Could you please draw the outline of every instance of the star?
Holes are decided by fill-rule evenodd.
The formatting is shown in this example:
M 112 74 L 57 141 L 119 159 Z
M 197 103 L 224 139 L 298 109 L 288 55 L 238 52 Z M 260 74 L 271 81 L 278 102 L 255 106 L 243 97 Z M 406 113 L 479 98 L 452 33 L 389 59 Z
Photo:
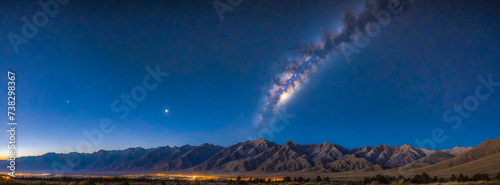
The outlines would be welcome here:
M 168 111 L 168 109 L 165 109 L 165 113 L 169 112 Z

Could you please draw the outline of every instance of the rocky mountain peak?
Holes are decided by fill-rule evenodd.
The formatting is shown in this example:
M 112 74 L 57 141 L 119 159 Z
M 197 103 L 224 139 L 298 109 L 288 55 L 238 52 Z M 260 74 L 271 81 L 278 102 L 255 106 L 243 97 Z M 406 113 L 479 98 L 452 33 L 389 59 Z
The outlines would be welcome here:
M 282 146 L 287 146 L 291 148 L 297 148 L 297 144 L 293 141 L 291 140 L 289 141 Z

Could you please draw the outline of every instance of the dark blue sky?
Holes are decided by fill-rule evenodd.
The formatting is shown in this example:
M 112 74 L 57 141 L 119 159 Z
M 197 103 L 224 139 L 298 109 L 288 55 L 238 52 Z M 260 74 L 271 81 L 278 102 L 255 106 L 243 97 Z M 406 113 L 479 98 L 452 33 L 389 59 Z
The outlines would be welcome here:
M 282 1 L 262 2 L 244 1 L 231 12 L 225 12 L 223 22 L 219 19 L 211 1 L 150 1 L 146 2 L 118 1 L 72 1 L 60 7 L 60 11 L 25 44 L 20 45 L 18 53 L 14 52 L 6 35 L 10 32 L 21 34 L 22 17 L 31 18 L 40 8 L 35 1 L 1 2 L 2 15 L 0 34 L 2 71 L 13 70 L 17 75 L 18 152 L 22 155 L 36 155 L 48 152 L 69 152 L 67 146 L 74 148 L 85 138 L 81 131 L 99 128 L 99 120 L 109 118 L 115 126 L 115 131 L 104 135 L 102 142 L 91 149 L 122 149 L 135 146 L 150 147 L 210 143 L 226 146 L 257 137 L 253 122 L 271 78 L 274 74 L 276 63 L 296 54 L 294 47 L 319 41 L 323 33 L 342 28 L 342 17 L 346 9 L 357 11 L 362 10 L 364 1 Z M 280 144 L 290 140 L 303 144 L 329 142 L 349 148 L 380 145 L 417 145 L 414 141 L 432 138 L 431 132 L 437 128 L 443 129 L 447 137 L 445 141 L 436 145 L 435 149 L 444 149 L 456 146 L 475 146 L 488 139 L 500 137 L 500 87 L 478 106 L 457 130 L 451 128 L 453 124 L 443 121 L 443 113 L 475 92 L 479 76 L 487 78 L 490 73 L 494 81 L 500 81 L 499 48 L 500 15 L 498 3 L 492 1 L 476 2 L 458 1 L 428 2 L 415 3 L 406 18 L 394 20 L 386 27 L 358 54 L 353 54 L 351 63 L 347 63 L 339 52 L 334 52 L 290 98 L 284 106 L 289 114 L 296 115 L 285 128 L 269 139 Z M 147 92 L 147 97 L 123 120 L 109 107 L 122 94 L 129 94 L 134 87 L 142 84 L 143 77 L 147 75 L 146 66 L 157 66 L 171 74 L 155 89 Z M 0 78 L 1 86 L 6 87 L 7 78 Z M 2 138 L 7 141 L 7 133 L 2 133 Z M 0 95 L 6 98 L 6 89 Z M 2 98 L 1 105 L 8 103 Z

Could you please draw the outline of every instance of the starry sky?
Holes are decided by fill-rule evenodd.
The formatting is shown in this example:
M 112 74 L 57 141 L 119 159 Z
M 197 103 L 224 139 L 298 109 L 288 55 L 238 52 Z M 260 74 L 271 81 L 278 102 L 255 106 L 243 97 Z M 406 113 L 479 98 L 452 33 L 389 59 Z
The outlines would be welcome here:
M 114 127 L 113 131 L 102 134 L 102 139 L 89 151 L 143 147 L 194 145 L 209 143 L 225 146 L 260 137 L 282 144 L 290 140 L 303 144 L 329 142 L 352 148 L 384 144 L 394 146 L 406 144 L 418 147 L 420 142 L 432 140 L 436 145 L 420 145 L 428 149 L 447 149 L 456 146 L 475 146 L 486 140 L 500 137 L 500 86 L 491 91 L 483 87 L 481 93 L 490 93 L 488 98 L 478 101 L 477 108 L 468 112 L 468 118 L 461 117 L 462 124 L 455 129 L 456 123 L 444 120 L 442 115 L 456 104 L 463 104 L 466 97 L 475 95 L 476 87 L 481 84 L 480 78 L 500 82 L 500 19 L 499 3 L 495 1 L 414 1 L 404 16 L 393 18 L 388 26 L 382 28 L 359 53 L 352 54 L 349 63 L 340 50 L 334 50 L 313 68 L 280 108 L 291 116 L 279 131 L 273 131 L 272 136 L 258 134 L 269 125 L 255 125 L 276 78 L 286 68 L 288 59 L 299 56 L 307 48 L 318 43 L 329 33 L 341 32 L 345 27 L 345 17 L 349 12 L 360 13 L 365 9 L 365 1 L 243 1 L 219 17 L 212 1 L 71 1 L 61 6 L 55 17 L 49 17 L 46 25 L 39 28 L 37 34 L 14 50 L 7 35 L 11 33 L 22 35 L 23 17 L 31 19 L 35 13 L 43 9 L 34 1 L 2 1 L 0 5 L 1 17 L 0 37 L 1 51 L 0 68 L 4 74 L 10 69 L 16 73 L 16 104 L 18 152 L 20 156 L 39 155 L 49 152 L 71 153 L 83 141 L 90 140 L 81 132 L 99 129 L 102 119 L 110 120 Z M 157 65 L 161 71 L 170 73 L 159 82 L 151 78 L 149 82 L 158 84 L 154 89 L 146 91 L 147 95 L 125 116 L 123 112 L 114 110 L 112 104 L 143 85 L 143 80 Z M 7 97 L 7 78 L 0 78 L 0 84 L 5 90 L 0 91 L 0 96 Z M 446 139 L 433 140 L 436 129 L 445 135 Z M 7 100 L 2 97 L 0 102 L 6 112 Z M 7 145 L 8 135 L 5 131 L 0 135 Z M 7 147 L 3 147 L 0 156 L 7 156 Z M 6 113 L 1 115 L 2 120 L 7 121 Z M 448 116 L 461 116 L 455 111 Z

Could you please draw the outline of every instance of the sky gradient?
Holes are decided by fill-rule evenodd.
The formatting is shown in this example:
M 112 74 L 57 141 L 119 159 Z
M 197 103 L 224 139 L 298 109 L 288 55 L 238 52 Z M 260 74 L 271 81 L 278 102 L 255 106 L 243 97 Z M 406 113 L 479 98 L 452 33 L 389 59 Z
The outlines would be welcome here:
M 343 29 L 342 18 L 347 10 L 358 12 L 363 9 L 364 1 L 283 1 L 261 2 L 245 1 L 225 13 L 223 22 L 218 16 L 211 1 L 163 1 L 159 2 L 85 1 L 72 1 L 60 7 L 60 11 L 25 44 L 20 45 L 16 54 L 6 36 L 10 32 L 21 34 L 22 17 L 31 17 L 40 9 L 35 1 L 2 1 L 0 8 L 2 12 L 0 69 L 6 74 L 8 69 L 16 72 L 17 84 L 18 151 L 20 156 L 59 152 L 67 153 L 85 138 L 81 131 L 96 129 L 103 118 L 109 118 L 115 126 L 114 132 L 105 134 L 101 143 L 91 149 L 122 149 L 138 146 L 148 148 L 157 146 L 211 143 L 226 146 L 258 137 L 254 122 L 271 81 L 281 63 L 297 53 L 297 49 L 305 44 L 318 42 L 325 32 Z M 457 146 L 475 146 L 486 140 L 500 137 L 500 87 L 485 100 L 480 101 L 477 110 L 471 112 L 458 129 L 451 128 L 454 124 L 443 120 L 443 114 L 456 103 L 462 103 L 467 96 L 474 95 L 479 75 L 487 79 L 491 73 L 493 81 L 500 81 L 500 44 L 499 4 L 495 1 L 474 2 L 462 1 L 446 1 L 440 2 L 422 1 L 413 5 L 406 18 L 395 19 L 376 36 L 348 63 L 340 52 L 333 52 L 288 99 L 284 107 L 287 113 L 295 115 L 283 129 L 268 139 L 279 144 L 292 140 L 300 144 L 329 142 L 352 148 L 384 144 L 395 146 L 407 144 L 417 147 L 416 140 L 432 139 L 432 131 L 440 127 L 448 138 L 433 149 L 448 149 Z M 110 107 L 123 94 L 129 94 L 149 73 L 145 67 L 157 67 L 170 74 L 154 89 L 122 120 Z M 0 85 L 6 88 L 7 78 L 0 78 Z M 9 133 L 3 132 L 0 137 L 7 142 Z M 7 105 L 6 98 L 2 98 L 0 104 Z M 7 97 L 5 90 L 0 92 L 1 97 Z M 7 121 L 7 116 L 2 114 L 1 119 Z M 7 147 L 0 149 L 6 155 Z

